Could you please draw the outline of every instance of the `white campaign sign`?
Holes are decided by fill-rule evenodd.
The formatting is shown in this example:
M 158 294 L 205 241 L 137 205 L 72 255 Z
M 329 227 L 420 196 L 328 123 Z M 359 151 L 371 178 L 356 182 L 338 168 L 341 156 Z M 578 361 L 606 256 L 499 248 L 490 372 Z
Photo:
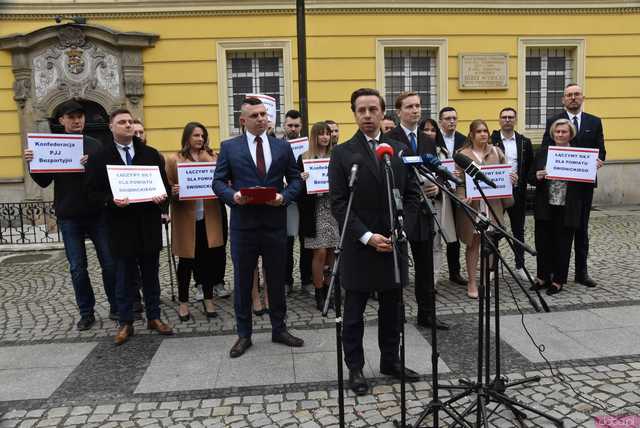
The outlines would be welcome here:
M 166 191 L 162 180 L 158 166 L 120 165 L 107 165 L 107 170 L 109 181 L 114 199 L 123 199 L 128 198 L 129 203 L 144 202 L 151 201 L 153 197 L 166 195 Z
M 294 155 L 294 159 L 298 159 L 300 155 L 301 155 L 308 151 L 309 147 L 308 137 L 303 137 L 301 138 L 293 139 L 288 141 L 290 144 Z
M 596 179 L 597 167 L 597 161 L 599 153 L 599 149 L 569 147 L 549 146 L 546 167 L 547 174 L 546 179 L 554 180 L 571 181 L 594 183 Z
M 84 172 L 85 168 L 79 161 L 83 155 L 83 136 L 78 134 L 52 134 L 30 133 L 27 136 L 27 142 L 29 149 L 33 150 L 33 159 L 30 163 L 30 172 L 35 173 L 68 172 Z
M 213 178 L 216 164 L 215 162 L 189 162 L 185 163 L 178 163 L 177 167 L 179 190 L 179 200 L 205 199 L 217 199 L 214 193 L 212 187 Z
M 265 106 L 267 111 L 268 120 L 275 126 L 277 113 L 276 104 L 276 99 L 270 96 L 262 94 L 246 94 L 245 97 L 248 98 L 255 98 L 260 99 Z
M 456 171 L 456 167 L 455 163 L 453 159 L 444 159 L 440 161 L 442 165 L 447 168 L 448 171 L 455 175 Z M 453 189 L 455 189 L 457 185 L 456 184 L 455 182 L 448 180 L 449 186 Z
M 320 159 L 315 159 L 303 160 L 304 170 L 310 174 L 306 181 L 307 193 L 312 194 L 329 193 L 329 187 L 328 170 L 330 158 L 324 158 Z
M 510 173 L 512 168 L 511 165 L 505 164 L 495 165 L 481 166 L 481 171 L 498 186 L 495 189 L 490 187 L 484 183 L 479 183 L 487 199 L 499 199 L 512 197 L 512 185 Z M 480 193 L 471 177 L 467 174 L 465 175 L 466 195 L 467 197 L 476 200 L 482 199 Z

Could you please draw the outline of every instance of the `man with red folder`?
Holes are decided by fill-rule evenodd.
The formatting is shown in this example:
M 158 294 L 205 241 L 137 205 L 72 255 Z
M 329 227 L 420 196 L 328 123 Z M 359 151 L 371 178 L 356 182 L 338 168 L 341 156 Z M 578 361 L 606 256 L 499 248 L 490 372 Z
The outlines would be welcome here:
M 266 272 L 272 330 L 272 341 L 294 347 L 304 346 L 303 340 L 290 334 L 285 326 L 286 310 L 285 292 L 286 248 L 286 205 L 297 198 L 302 188 L 302 182 L 290 145 L 284 141 L 267 135 L 266 131 L 268 123 L 266 108 L 259 99 L 249 98 L 242 101 L 240 119 L 246 133 L 223 142 L 217 162 L 212 190 L 231 208 L 230 230 L 231 254 L 234 266 L 234 300 L 238 337 L 230 352 L 230 358 L 240 357 L 252 344 L 251 290 L 253 283 L 253 274 L 258 257 L 262 256 Z M 269 190 L 256 191 L 258 187 L 275 188 L 275 197 L 263 203 L 254 203 L 260 202 L 258 194 Z M 283 186 L 286 177 L 287 187 Z

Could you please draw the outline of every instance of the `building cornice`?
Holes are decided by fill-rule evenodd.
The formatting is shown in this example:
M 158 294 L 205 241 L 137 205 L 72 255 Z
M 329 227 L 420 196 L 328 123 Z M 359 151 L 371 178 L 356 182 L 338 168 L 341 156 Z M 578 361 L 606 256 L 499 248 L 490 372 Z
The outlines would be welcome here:
M 0 20 L 48 20 L 58 15 L 76 16 L 81 15 L 86 18 L 110 18 L 153 17 L 236 15 L 289 15 L 295 12 L 295 1 L 272 0 L 268 3 L 261 3 L 255 0 L 228 1 L 206 0 L 187 0 L 178 4 L 173 0 L 117 0 L 113 2 L 72 0 L 65 2 L 15 1 L 2 1 L 0 8 Z M 515 14 L 519 15 L 596 14 L 640 14 L 640 1 L 589 0 L 577 2 L 553 2 L 546 0 L 529 0 L 495 1 L 475 0 L 440 2 L 427 2 L 423 0 L 404 0 L 400 2 L 391 2 L 387 0 L 374 0 L 367 2 L 355 1 L 311 0 L 306 3 L 307 14 L 370 14 L 374 13 L 417 14 L 475 14 L 494 15 Z

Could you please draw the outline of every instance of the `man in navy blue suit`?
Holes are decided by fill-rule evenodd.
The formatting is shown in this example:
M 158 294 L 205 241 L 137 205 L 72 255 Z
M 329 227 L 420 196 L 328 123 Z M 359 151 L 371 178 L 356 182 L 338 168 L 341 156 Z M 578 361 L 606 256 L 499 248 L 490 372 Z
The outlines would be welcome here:
M 272 329 L 272 341 L 294 347 L 304 346 L 303 340 L 292 335 L 286 330 L 285 319 L 286 315 L 285 282 L 287 239 L 286 230 L 286 205 L 297 198 L 302 188 L 302 181 L 290 145 L 285 141 L 268 136 L 266 132 L 268 124 L 266 108 L 258 98 L 247 98 L 241 104 L 240 122 L 246 132 L 242 135 L 223 142 L 217 162 L 213 184 L 214 193 L 231 207 L 230 232 L 231 252 L 234 268 L 234 305 L 238 335 L 238 339 L 229 352 L 231 358 L 239 357 L 252 345 L 251 338 L 252 331 L 251 292 L 255 267 L 259 256 L 263 259 L 269 298 Z M 276 197 L 264 204 L 252 204 L 249 195 L 243 195 L 239 189 L 258 187 L 276 187 Z M 286 177 L 287 187 L 283 186 Z
M 557 119 L 564 118 L 570 120 L 575 126 L 577 133 L 571 142 L 571 146 L 578 147 L 594 148 L 599 150 L 599 157 L 597 161 L 597 169 L 601 168 L 606 158 L 606 153 L 602 122 L 600 118 L 583 111 L 584 95 L 581 86 L 575 83 L 571 83 L 566 86 L 563 94 L 562 101 L 565 111 L 552 117 L 547 120 L 545 133 L 543 137 L 542 148 L 553 144 L 549 131 L 550 127 Z M 598 182 L 594 184 L 585 183 L 581 186 L 583 204 L 580 224 L 574 236 L 575 262 L 575 282 L 588 287 L 596 287 L 597 283 L 589 276 L 587 263 L 589 246 L 589 237 L 588 233 L 590 213 L 592 206 L 593 192 Z

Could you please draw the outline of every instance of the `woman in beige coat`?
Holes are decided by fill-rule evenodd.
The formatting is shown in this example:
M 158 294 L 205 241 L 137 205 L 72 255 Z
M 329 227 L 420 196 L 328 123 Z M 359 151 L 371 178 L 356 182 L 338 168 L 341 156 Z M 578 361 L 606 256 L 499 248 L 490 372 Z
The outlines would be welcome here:
M 180 151 L 168 157 L 166 163 L 166 173 L 172 188 L 171 213 L 172 223 L 172 253 L 179 257 L 177 272 L 179 304 L 178 314 L 181 321 L 187 321 L 191 316 L 188 306 L 190 281 L 192 272 L 196 274 L 203 287 L 204 300 L 202 305 L 208 319 L 218 316 L 213 303 L 213 286 L 216 275 L 214 259 L 224 256 L 224 248 L 221 207 L 219 201 L 211 199 L 180 200 L 180 187 L 178 183 L 177 164 L 192 162 L 214 162 L 216 158 L 213 152 L 207 147 L 208 133 L 203 124 L 191 122 L 184 127 L 182 138 L 182 147 Z
M 485 121 L 481 119 L 477 119 L 470 123 L 470 131 L 466 143 L 458 152 L 468 157 L 479 165 L 506 164 L 506 157 L 500 149 L 490 144 L 490 135 L 488 127 Z M 478 298 L 476 273 L 480 251 L 480 237 L 470 220 L 461 207 L 456 207 L 456 230 L 459 238 L 466 246 L 465 256 L 467 271 L 469 276 L 467 293 L 470 298 Z M 489 216 L 490 210 L 483 201 L 476 200 L 472 202 L 471 198 L 466 198 L 465 182 L 455 191 L 460 198 L 465 198 L 464 202 L 469 204 L 475 209 Z M 504 209 L 513 205 L 513 198 L 506 199 L 493 199 L 488 202 L 501 222 Z M 465 181 L 470 178 L 457 167 L 461 177 Z M 512 183 L 517 182 L 517 175 L 512 172 L 511 177 Z

